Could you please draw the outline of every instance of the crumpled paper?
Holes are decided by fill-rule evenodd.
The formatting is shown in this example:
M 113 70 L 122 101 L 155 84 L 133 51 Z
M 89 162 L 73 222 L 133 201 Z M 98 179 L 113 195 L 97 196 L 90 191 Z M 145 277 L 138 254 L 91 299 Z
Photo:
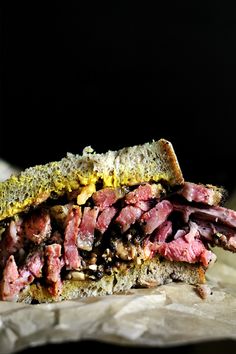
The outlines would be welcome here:
M 218 261 L 207 273 L 208 285 L 213 293 L 203 300 L 197 293 L 195 287 L 182 283 L 172 283 L 152 289 L 134 289 L 125 294 L 102 297 L 81 299 L 52 304 L 33 305 L 5 302 L 0 302 L 0 354 L 13 353 L 22 349 L 32 346 L 69 341 L 89 340 L 90 339 L 122 345 L 147 346 L 170 346 L 194 343 L 208 340 L 229 339 L 236 339 L 236 256 L 226 251 L 217 250 Z
M 207 340 L 226 339 L 236 339 L 236 272 L 228 265 L 218 264 L 209 276 L 208 283 L 213 293 L 204 300 L 197 295 L 194 287 L 183 283 L 173 283 L 153 289 L 135 289 L 124 295 L 117 295 L 68 301 L 54 304 L 29 305 L 17 303 L 0 302 L 0 354 L 11 353 L 30 346 L 42 345 L 46 343 L 58 343 L 66 341 L 78 341 L 84 339 L 98 340 L 121 345 L 150 346 L 167 346 L 194 343 Z M 230 279 L 225 280 L 226 273 Z

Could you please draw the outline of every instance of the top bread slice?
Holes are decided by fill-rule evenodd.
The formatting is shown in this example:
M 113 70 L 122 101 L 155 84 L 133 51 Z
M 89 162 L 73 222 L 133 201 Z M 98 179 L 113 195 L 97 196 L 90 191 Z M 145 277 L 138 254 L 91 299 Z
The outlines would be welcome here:
M 126 147 L 117 151 L 109 151 L 103 154 L 97 154 L 89 147 L 84 149 L 82 156 L 69 154 L 60 161 L 31 167 L 22 172 L 18 175 L 13 175 L 7 180 L 0 184 L 0 220 L 10 217 L 20 212 L 26 211 L 31 206 L 35 206 L 41 203 L 51 196 L 55 198 L 82 186 L 101 182 L 103 187 L 116 187 L 124 185 L 130 186 L 141 183 L 153 181 L 158 182 L 162 182 L 171 187 L 182 185 L 184 181 L 178 161 L 171 143 L 161 138 L 160 140 L 131 147 Z

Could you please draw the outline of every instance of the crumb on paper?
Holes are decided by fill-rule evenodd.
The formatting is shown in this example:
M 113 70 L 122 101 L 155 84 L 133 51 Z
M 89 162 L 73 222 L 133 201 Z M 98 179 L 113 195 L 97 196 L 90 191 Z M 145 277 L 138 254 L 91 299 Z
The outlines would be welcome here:
M 211 289 L 208 285 L 204 284 L 198 284 L 195 288 L 195 290 L 199 296 L 203 299 L 205 299 L 210 295 L 214 294 L 213 293 Z

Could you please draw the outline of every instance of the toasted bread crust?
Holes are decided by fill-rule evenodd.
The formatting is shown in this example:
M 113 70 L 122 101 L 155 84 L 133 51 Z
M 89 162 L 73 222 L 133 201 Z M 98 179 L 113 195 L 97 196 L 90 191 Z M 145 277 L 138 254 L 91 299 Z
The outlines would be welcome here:
M 97 281 L 91 280 L 64 280 L 62 292 L 59 298 L 55 298 L 48 292 L 47 288 L 39 284 L 33 284 L 20 293 L 18 300 L 20 302 L 33 303 L 37 302 L 40 303 L 67 300 L 90 296 L 96 296 L 116 294 L 120 292 L 126 292 L 130 289 L 136 287 L 142 287 L 149 288 L 154 287 L 173 281 L 182 281 L 193 285 L 205 283 L 205 268 L 204 268 L 198 264 L 192 264 L 181 262 L 173 262 L 155 257 L 155 258 L 144 262 L 141 265 L 133 264 L 128 268 L 119 272 L 113 272 L 110 276 L 106 275 L 101 279 Z
M 172 145 L 170 142 L 164 139 L 160 139 L 162 154 L 160 155 L 165 156 L 165 157 L 168 161 L 169 168 L 169 172 L 171 175 L 171 177 L 169 183 L 172 185 L 180 185 L 184 183 L 182 172 L 180 169 L 178 160 Z
M 109 186 L 134 185 L 144 182 L 153 181 L 157 182 L 162 181 L 171 186 L 180 185 L 184 183 L 183 177 L 173 148 L 170 142 L 163 139 L 145 144 L 122 149 L 118 151 L 109 151 L 104 154 L 97 154 L 85 151 L 82 156 L 69 154 L 59 162 L 54 162 L 29 168 L 17 176 L 15 175 L 4 182 L 0 183 L 0 220 L 10 217 L 18 213 L 26 210 L 31 206 L 36 206 L 44 201 L 53 194 L 57 196 L 63 195 L 65 192 L 77 189 L 81 186 L 102 182 L 104 187 Z

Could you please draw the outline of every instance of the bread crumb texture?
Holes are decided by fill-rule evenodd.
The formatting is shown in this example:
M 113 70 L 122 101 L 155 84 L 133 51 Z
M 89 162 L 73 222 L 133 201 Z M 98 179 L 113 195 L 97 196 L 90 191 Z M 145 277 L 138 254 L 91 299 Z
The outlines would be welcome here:
M 38 283 L 30 285 L 23 290 L 19 296 L 18 301 L 28 303 L 34 302 L 39 303 L 60 301 L 74 299 L 83 297 L 100 296 L 115 294 L 126 292 L 135 287 L 148 288 L 155 287 L 174 281 L 180 281 L 195 285 L 198 284 L 203 284 L 205 281 L 205 269 L 198 264 L 191 264 L 183 262 L 172 262 L 164 259 L 160 259 L 158 256 L 154 258 L 146 261 L 139 265 L 132 262 L 125 270 L 113 271 L 111 275 L 106 275 L 98 281 L 90 280 L 67 280 L 63 281 L 62 294 L 58 297 L 54 297 L 49 293 L 47 288 Z
M 159 182 L 163 181 L 171 186 L 179 185 L 184 182 L 181 170 L 171 143 L 161 138 L 160 140 L 131 147 L 124 148 L 118 151 L 109 151 L 103 154 L 97 154 L 90 148 L 84 149 L 82 156 L 69 154 L 60 161 L 31 167 L 22 172 L 18 175 L 13 175 L 7 180 L 0 184 L 0 220 L 10 217 L 20 212 L 27 210 L 28 207 L 38 205 L 50 197 L 55 198 L 71 191 L 90 184 L 102 183 L 103 187 L 116 187 L 124 185 L 128 186 L 151 181 Z

